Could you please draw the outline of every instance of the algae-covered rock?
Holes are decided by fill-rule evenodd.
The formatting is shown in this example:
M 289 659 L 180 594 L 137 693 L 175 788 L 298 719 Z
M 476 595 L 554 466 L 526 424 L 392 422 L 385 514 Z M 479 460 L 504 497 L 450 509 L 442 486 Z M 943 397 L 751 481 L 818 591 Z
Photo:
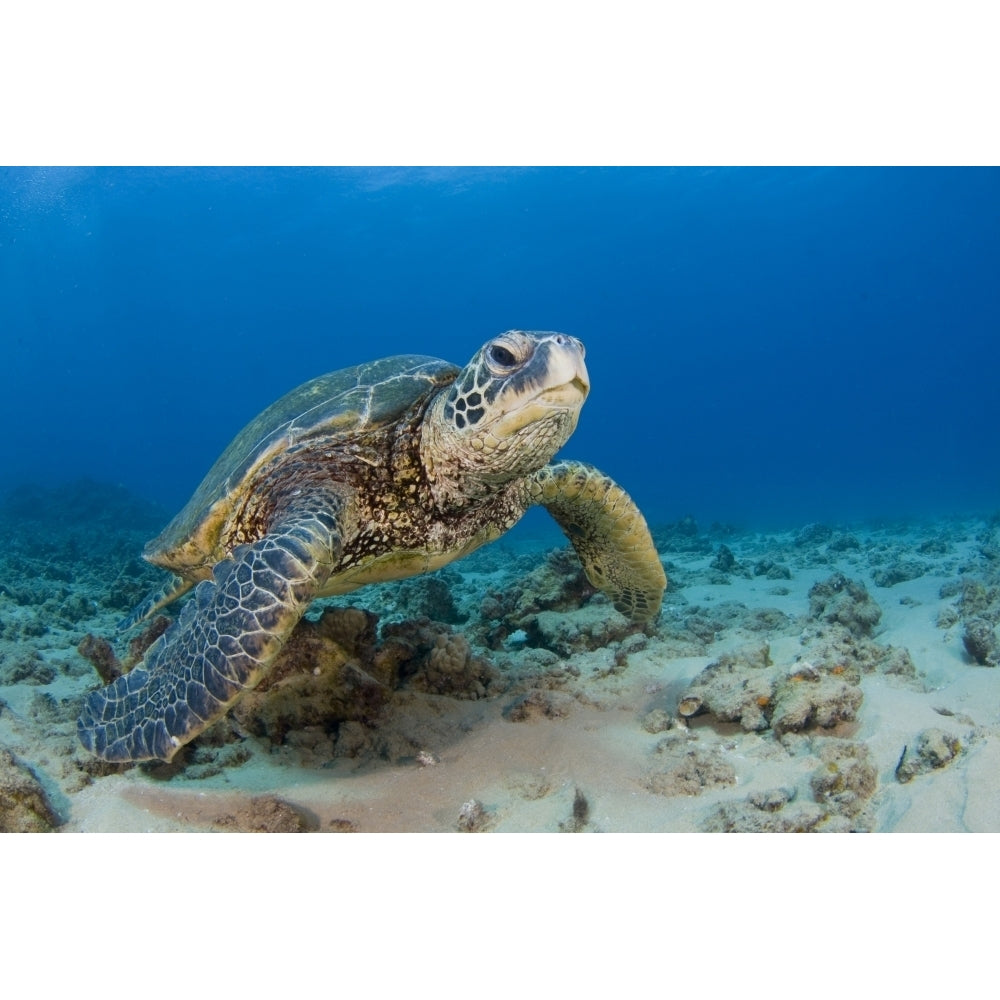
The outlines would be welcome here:
M 665 710 L 657 708 L 650 711 L 642 718 L 641 723 L 643 729 L 650 734 L 657 734 L 668 730 L 674 725 L 674 720 Z
M 454 589 L 460 581 L 458 573 L 452 570 L 442 570 L 437 574 L 401 581 L 395 587 L 395 611 L 409 618 L 428 618 L 434 621 L 451 624 L 457 624 L 466 620 L 468 616 L 460 611 L 454 600 Z
M 683 795 L 695 796 L 712 787 L 733 785 L 736 781 L 735 768 L 725 759 L 719 747 L 701 747 L 684 732 L 662 738 L 656 746 L 656 768 L 642 779 L 642 786 L 652 793 L 667 796 Z
M 587 579 L 573 550 L 557 550 L 549 554 L 544 563 L 502 591 L 490 591 L 481 603 L 481 622 L 476 631 L 478 639 L 491 649 L 501 649 L 510 636 L 520 636 L 527 646 L 546 648 L 565 658 L 576 652 L 601 649 L 643 628 L 614 611 L 603 595 L 599 596 Z
M 383 630 L 381 645 L 375 655 L 375 662 L 381 666 L 380 675 L 387 672 L 400 684 L 422 691 L 467 699 L 483 698 L 499 679 L 498 673 L 486 659 L 475 653 L 464 635 L 452 633 L 446 626 L 437 625 L 426 618 L 387 625 Z
M 963 635 L 963 643 L 967 652 L 974 662 L 980 665 L 997 666 L 1000 655 L 995 628 L 990 622 L 983 618 L 971 618 L 966 624 Z
M 980 580 L 966 580 L 962 582 L 958 604 L 959 613 L 964 619 L 981 618 L 994 623 L 1000 619 L 1000 588 L 993 586 L 988 586 Z
M 819 764 L 809 782 L 815 802 L 798 802 L 796 788 L 789 786 L 770 787 L 750 793 L 744 801 L 723 803 L 706 817 L 701 828 L 706 832 L 812 832 L 867 831 L 873 827 L 873 818 L 870 803 L 877 786 L 877 771 L 868 748 L 863 744 L 837 739 L 816 741 L 803 737 L 812 746 L 818 745 Z
M 841 624 L 858 636 L 870 636 L 881 617 L 881 609 L 871 597 L 862 583 L 850 579 L 838 572 L 824 581 L 818 582 L 809 590 L 810 617 L 824 622 Z
M 877 788 L 877 770 L 870 751 L 865 744 L 841 740 L 833 740 L 820 745 L 819 752 L 821 764 L 812 775 L 810 783 L 816 801 L 852 819 L 858 817 Z
M 901 783 L 907 783 L 917 776 L 950 765 L 963 751 L 962 741 L 958 737 L 939 728 L 933 727 L 921 731 L 914 742 L 906 746 L 895 771 L 896 779 Z
M 946 606 L 939 611 L 936 620 L 936 627 L 944 629 L 948 629 L 957 624 L 960 619 L 959 611 L 954 607 L 950 606 Z
M 861 542 L 853 534 L 847 533 L 841 533 L 831 539 L 827 546 L 830 551 L 841 553 L 849 551 L 859 551 L 862 547 Z
M 915 678 L 917 674 L 916 667 L 908 650 L 904 647 L 897 647 L 890 645 L 881 648 L 885 650 L 884 654 L 878 661 L 878 670 L 886 675 L 910 678 Z
M 574 551 L 567 548 L 550 551 L 544 562 L 502 591 L 490 591 L 482 603 L 481 613 L 485 619 L 505 619 L 512 624 L 512 631 L 520 627 L 523 620 L 546 610 L 568 611 L 579 608 L 597 592 L 588 580 Z
M 819 545 L 830 540 L 833 535 L 833 529 L 827 525 L 819 523 L 811 523 L 806 525 L 797 532 L 794 539 L 794 545 L 797 547 L 804 547 L 814 545 Z
M 43 660 L 38 650 L 26 649 L 7 657 L 0 653 L 0 683 L 7 685 L 21 684 L 35 686 L 44 686 L 52 683 L 56 676 L 55 667 Z
M 677 713 L 688 718 L 708 712 L 721 722 L 738 722 L 745 731 L 761 731 L 771 728 L 777 736 L 814 727 L 831 728 L 840 722 L 854 720 L 863 698 L 859 686 L 861 671 L 839 656 L 816 664 L 806 661 L 789 668 L 772 665 L 769 647 L 767 643 L 724 654 L 702 671 L 680 697 Z
M 872 577 L 876 585 L 885 588 L 923 576 L 927 568 L 925 564 L 917 560 L 905 559 L 893 563 L 886 567 L 873 571 Z
M 810 660 L 820 668 L 856 682 L 862 674 L 879 673 L 909 678 L 916 677 L 916 667 L 907 648 L 880 644 L 867 637 L 859 635 L 842 625 L 813 627 L 807 631 L 819 634 L 809 645 Z
M 822 807 L 814 803 L 787 805 L 793 794 L 786 789 L 770 790 L 762 795 L 751 795 L 744 801 L 723 803 L 707 816 L 701 827 L 704 832 L 753 833 L 815 832 L 821 827 L 828 814 Z
M 720 544 L 715 557 L 710 563 L 710 567 L 721 572 L 726 573 L 738 572 L 741 568 L 732 551 L 726 544 Z
M 698 524 L 692 516 L 688 515 L 675 522 L 653 528 L 652 534 L 656 548 L 660 551 L 703 554 L 709 553 L 712 548 L 712 540 L 700 533 Z
M 521 722 L 559 718 L 569 715 L 575 700 L 571 695 L 556 691 L 540 689 L 533 689 L 518 698 L 505 710 L 504 715 L 510 722 Z
M 787 579 L 791 579 L 792 575 L 790 569 L 784 564 L 778 563 L 771 559 L 765 558 L 757 561 L 753 567 L 753 576 L 763 576 L 770 580 Z
M 705 711 L 726 722 L 737 721 L 745 731 L 759 731 L 768 728 L 770 717 L 769 709 L 774 696 L 776 683 L 773 671 L 768 669 L 771 665 L 769 645 L 765 643 L 722 655 L 699 674 L 680 699 L 679 711 L 682 716 L 689 717 Z
M 854 720 L 864 697 L 857 684 L 844 679 L 843 676 L 814 669 L 810 671 L 797 670 L 783 680 L 775 695 L 770 725 L 776 735 L 800 731 L 813 726 L 831 728 L 841 722 Z
M 494 824 L 495 818 L 489 810 L 478 799 L 469 799 L 460 808 L 456 825 L 458 832 L 470 833 L 485 832 Z
M 317 623 L 305 619 L 298 625 L 264 681 L 240 700 L 232 712 L 233 719 L 248 732 L 282 744 L 289 731 L 314 726 L 329 727 L 344 720 L 369 720 L 375 717 L 390 694 L 392 678 L 385 673 L 379 674 L 374 657 L 375 616 L 355 608 L 329 608 Z
M 265 795 L 254 797 L 234 810 L 218 817 L 213 824 L 217 829 L 229 832 L 292 833 L 310 832 L 318 828 L 318 824 L 315 818 L 285 801 L 274 796 Z
M 363 728 L 374 723 L 391 701 L 407 689 L 470 699 L 483 698 L 500 676 L 488 661 L 474 653 L 465 637 L 427 619 L 392 623 L 384 627 L 381 644 L 376 639 L 377 616 L 357 608 L 327 607 L 318 621 L 301 620 L 266 679 L 237 703 L 231 715 L 243 730 L 279 744 L 315 743 L 317 735 L 343 729 L 328 744 L 338 752 L 354 757 L 371 744 Z
M 350 758 L 366 757 L 373 752 L 374 742 L 374 736 L 372 731 L 360 722 L 350 721 L 345 721 L 337 727 L 337 732 L 334 744 L 334 756 Z
M 60 820 L 41 785 L 29 769 L 22 764 L 6 749 L 0 748 L 0 833 L 50 832 L 60 824 Z
M 538 615 L 523 621 L 522 625 L 530 645 L 550 650 L 560 657 L 567 658 L 578 652 L 602 649 L 625 639 L 636 632 L 638 626 L 616 613 L 608 613 L 605 605 L 585 609 L 574 616 L 554 611 L 542 611 Z
M 467 639 L 462 634 L 439 634 L 412 682 L 416 689 L 460 697 L 482 698 L 487 695 L 487 685 L 495 678 L 495 672 L 486 660 L 474 654 Z

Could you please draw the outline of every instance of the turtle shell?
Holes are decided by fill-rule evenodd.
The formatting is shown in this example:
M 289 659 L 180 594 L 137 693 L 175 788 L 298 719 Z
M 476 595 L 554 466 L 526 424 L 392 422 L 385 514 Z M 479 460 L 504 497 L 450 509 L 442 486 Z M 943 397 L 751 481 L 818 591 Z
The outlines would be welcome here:
M 144 557 L 152 563 L 182 572 L 202 566 L 209 567 L 218 559 L 217 547 L 221 532 L 236 506 L 262 470 L 288 449 L 321 438 L 325 444 L 342 442 L 361 432 L 388 427 L 401 419 L 420 399 L 453 382 L 461 369 L 445 361 L 420 355 L 403 355 L 381 359 L 323 375 L 306 382 L 277 400 L 246 425 L 220 456 L 186 505 L 158 536 L 145 545 Z

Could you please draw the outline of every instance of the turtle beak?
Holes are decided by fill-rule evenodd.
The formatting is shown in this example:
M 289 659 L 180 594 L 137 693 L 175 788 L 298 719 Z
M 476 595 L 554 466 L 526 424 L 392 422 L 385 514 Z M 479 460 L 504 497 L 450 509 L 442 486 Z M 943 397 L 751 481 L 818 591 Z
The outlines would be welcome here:
M 575 375 L 570 381 L 564 384 L 544 391 L 539 397 L 540 401 L 553 406 L 571 408 L 582 406 L 589 391 L 589 385 L 584 378 Z
M 590 387 L 590 380 L 584 360 L 585 351 L 581 342 L 575 338 L 559 334 L 551 337 L 548 364 L 548 379 L 552 385 L 540 395 L 540 399 L 551 405 L 557 406 L 580 407 L 588 395 Z

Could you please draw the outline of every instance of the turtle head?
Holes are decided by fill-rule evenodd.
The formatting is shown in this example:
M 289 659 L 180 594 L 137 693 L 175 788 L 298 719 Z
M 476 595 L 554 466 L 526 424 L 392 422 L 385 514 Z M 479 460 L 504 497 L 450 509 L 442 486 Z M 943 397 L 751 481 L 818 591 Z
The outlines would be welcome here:
M 446 478 L 465 495 L 477 492 L 472 481 L 477 480 L 485 486 L 500 484 L 530 474 L 545 465 L 571 436 L 590 388 L 582 343 L 562 333 L 509 331 L 492 339 L 481 348 L 448 389 L 442 391 L 428 412 L 423 461 L 435 480 Z

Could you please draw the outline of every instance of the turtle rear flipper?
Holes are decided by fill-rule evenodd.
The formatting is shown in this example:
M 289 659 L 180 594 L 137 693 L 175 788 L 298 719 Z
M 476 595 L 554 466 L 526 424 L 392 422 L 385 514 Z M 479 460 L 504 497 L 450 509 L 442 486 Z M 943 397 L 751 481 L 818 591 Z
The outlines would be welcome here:
M 88 696 L 78 722 L 78 735 L 86 748 L 107 761 L 170 760 L 178 749 L 224 715 L 241 695 L 259 683 L 314 596 L 326 580 L 342 551 L 344 498 L 326 495 L 308 510 L 300 506 L 273 523 L 269 533 L 253 544 L 235 548 L 232 558 L 215 566 L 214 580 L 201 582 L 176 622 L 150 647 L 141 663 L 107 687 Z
M 545 506 L 573 545 L 592 584 L 608 595 L 617 610 L 636 622 L 653 621 L 659 613 L 667 580 L 643 515 L 626 492 L 611 479 L 593 467 L 582 462 L 564 461 L 545 466 L 528 481 L 528 495 L 531 502 Z

